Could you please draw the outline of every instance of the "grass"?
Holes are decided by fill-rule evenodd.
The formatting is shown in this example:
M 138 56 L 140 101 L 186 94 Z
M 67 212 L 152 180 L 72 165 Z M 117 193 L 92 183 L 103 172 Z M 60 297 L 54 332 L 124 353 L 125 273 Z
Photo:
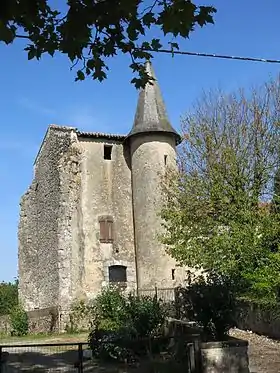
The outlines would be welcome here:
M 74 333 L 52 334 L 45 334 L 41 333 L 41 334 L 28 335 L 20 337 L 14 337 L 0 334 L 0 345 L 7 344 L 17 344 L 40 343 L 61 343 L 74 342 L 72 343 L 81 342 L 86 342 L 88 338 L 88 332 L 84 332 L 82 333 Z

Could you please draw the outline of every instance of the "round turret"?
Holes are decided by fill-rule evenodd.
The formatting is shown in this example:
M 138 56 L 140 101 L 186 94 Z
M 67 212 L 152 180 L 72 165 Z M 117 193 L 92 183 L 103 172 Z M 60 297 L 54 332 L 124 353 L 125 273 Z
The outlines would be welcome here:
M 133 201 L 137 271 L 138 283 L 138 288 L 152 289 L 156 286 L 161 287 L 171 287 L 175 281 L 175 262 L 165 251 L 165 247 L 160 243 L 158 236 L 162 229 L 159 213 L 161 208 L 162 190 L 161 186 L 163 173 L 167 167 L 172 166 L 176 167 L 176 145 L 181 141 L 180 137 L 170 124 L 156 79 L 151 86 L 149 83 L 140 93 L 133 127 L 126 139 L 126 143 L 130 145 L 132 179 Z M 155 78 L 150 62 L 147 66 L 148 73 Z

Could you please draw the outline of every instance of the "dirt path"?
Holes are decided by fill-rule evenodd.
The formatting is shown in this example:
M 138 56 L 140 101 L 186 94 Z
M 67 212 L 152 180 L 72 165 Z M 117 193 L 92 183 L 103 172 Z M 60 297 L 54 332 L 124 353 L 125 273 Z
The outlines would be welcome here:
M 243 331 L 236 329 L 229 333 L 235 337 L 247 340 L 249 341 L 249 351 L 250 373 L 280 373 L 280 341 L 276 341 L 263 336 L 260 336 L 254 333 L 250 332 Z

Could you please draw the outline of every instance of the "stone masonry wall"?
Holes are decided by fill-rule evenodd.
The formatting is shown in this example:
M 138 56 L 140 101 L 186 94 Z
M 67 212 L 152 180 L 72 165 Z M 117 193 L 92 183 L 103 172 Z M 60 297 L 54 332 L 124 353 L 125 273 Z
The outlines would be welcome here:
M 29 331 L 27 331 L 31 334 L 46 333 L 51 333 L 58 332 L 64 330 L 60 330 L 59 316 L 59 309 L 55 307 L 50 307 L 50 308 L 32 311 L 27 312 L 28 317 Z M 11 334 L 12 328 L 10 319 L 9 315 L 0 316 L 0 334 L 9 335 Z
M 127 267 L 127 274 L 128 286 L 133 290 L 136 285 L 136 276 L 134 242 L 132 203 L 131 176 L 131 172 L 129 168 L 129 155 L 123 147 L 121 142 L 110 140 L 103 141 L 98 139 L 93 138 L 89 139 L 80 137 L 80 144 L 83 150 L 82 155 L 82 192 L 81 201 L 82 207 L 83 243 L 83 255 L 84 261 L 83 286 L 85 297 L 90 298 L 94 297 L 100 290 L 102 286 L 108 284 L 109 277 L 108 267 L 111 265 L 123 265 Z M 99 217 L 104 215 L 107 216 L 112 216 L 114 221 L 114 243 L 100 243 L 99 238 Z M 104 144 L 112 145 L 112 156 L 111 160 L 104 159 Z
M 67 152 L 71 143 L 71 129 L 62 127 L 50 126 L 36 161 L 34 179 L 30 188 L 22 198 L 21 202 L 20 219 L 18 235 L 19 243 L 19 295 L 24 307 L 27 311 L 40 308 L 45 308 L 59 304 L 59 287 L 58 232 L 58 220 L 60 204 L 61 184 L 59 166 L 58 168 L 60 158 Z
M 60 292 L 59 293 L 59 302 L 62 314 L 70 309 L 72 302 L 77 298 L 81 299 L 83 291 L 82 286 L 84 271 L 84 250 L 83 227 L 83 220 L 80 201 L 81 197 L 81 149 L 79 145 L 76 133 L 71 133 L 71 143 L 67 151 L 61 157 L 58 164 L 60 179 L 60 195 L 58 219 L 58 257 L 59 279 Z
M 1 315 L 0 318 L 0 334 L 7 335 L 9 335 L 11 332 L 11 328 L 10 317 L 7 315 Z
M 245 300 L 239 300 L 238 309 L 236 316 L 236 324 L 239 329 L 245 330 L 249 330 L 253 332 L 258 334 L 267 336 L 271 338 L 278 339 L 280 338 L 280 312 L 279 305 L 271 305 L 264 303 L 264 304 L 256 302 Z

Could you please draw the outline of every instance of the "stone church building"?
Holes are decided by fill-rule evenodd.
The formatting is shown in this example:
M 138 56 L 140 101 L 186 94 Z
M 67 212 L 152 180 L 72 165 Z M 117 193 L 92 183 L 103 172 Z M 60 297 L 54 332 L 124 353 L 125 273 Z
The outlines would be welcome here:
M 157 81 L 140 91 L 133 127 L 127 135 L 119 135 L 80 131 L 76 128 L 51 125 L 48 129 L 34 164 L 34 178 L 32 184 L 22 198 L 20 203 L 19 242 L 19 295 L 24 307 L 28 311 L 56 306 L 66 309 L 77 299 L 88 299 L 94 297 L 102 287 L 110 283 L 123 283 L 128 290 L 172 287 L 183 278 L 183 270 L 176 267 L 174 260 L 165 253 L 165 249 L 159 241 L 157 236 L 161 228 L 159 213 L 161 205 L 161 176 L 167 166 L 176 166 L 176 147 L 182 139 L 170 124 Z M 154 76 L 151 64 L 147 63 L 147 71 Z

